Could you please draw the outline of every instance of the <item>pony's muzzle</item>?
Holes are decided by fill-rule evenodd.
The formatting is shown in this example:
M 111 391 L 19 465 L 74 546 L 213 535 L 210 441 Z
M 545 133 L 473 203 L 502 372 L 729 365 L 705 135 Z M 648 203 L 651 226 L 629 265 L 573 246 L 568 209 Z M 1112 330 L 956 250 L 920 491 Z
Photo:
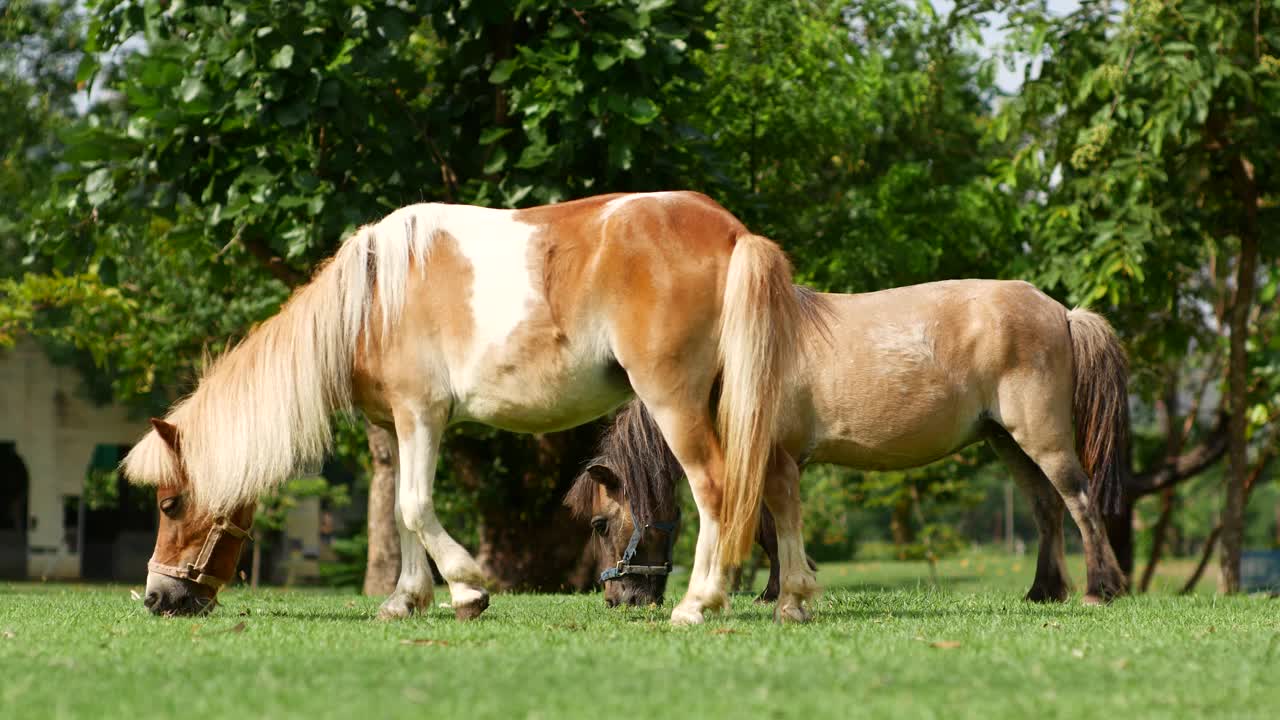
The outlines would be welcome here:
M 652 587 L 652 583 L 646 582 L 628 582 L 629 579 L 611 581 L 606 589 L 605 598 L 607 606 L 611 608 L 619 606 L 646 607 L 653 605 L 661 605 L 664 593 L 659 589 Z
M 215 596 L 209 588 L 188 580 L 170 577 L 155 573 L 149 573 L 146 586 L 146 592 L 143 602 L 145 608 L 153 614 L 167 616 L 189 616 L 209 613 L 215 605 Z

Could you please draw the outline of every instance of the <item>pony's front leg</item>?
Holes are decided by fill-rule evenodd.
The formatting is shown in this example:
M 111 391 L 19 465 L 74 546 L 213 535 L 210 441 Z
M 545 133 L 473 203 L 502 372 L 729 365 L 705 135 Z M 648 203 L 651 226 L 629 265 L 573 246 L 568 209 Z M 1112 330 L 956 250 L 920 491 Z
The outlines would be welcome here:
M 414 409 L 394 412 L 399 446 L 400 464 L 397 491 L 397 506 L 407 533 L 402 535 L 402 552 L 406 552 L 405 539 L 416 539 L 435 560 L 441 574 L 449 585 L 452 605 L 458 620 L 477 618 L 489 605 L 489 596 L 485 588 L 485 574 L 472 556 L 443 529 L 434 510 L 433 485 L 440 442 L 445 424 L 446 412 Z M 429 578 L 429 568 L 423 568 Z
M 394 513 L 400 538 L 401 566 L 396 588 L 379 609 L 378 618 L 386 620 L 407 618 L 413 613 L 429 609 L 434 599 L 434 582 L 424 545 L 413 532 L 404 524 L 403 515 L 397 501 Z
M 766 504 L 773 515 L 777 530 L 778 555 L 780 578 L 780 592 L 775 610 L 775 619 L 779 622 L 805 622 L 811 617 L 805 604 L 820 592 L 817 579 L 803 548 L 802 509 L 799 494 L 799 469 L 791 457 L 781 450 L 775 450 L 765 482 L 764 491 Z

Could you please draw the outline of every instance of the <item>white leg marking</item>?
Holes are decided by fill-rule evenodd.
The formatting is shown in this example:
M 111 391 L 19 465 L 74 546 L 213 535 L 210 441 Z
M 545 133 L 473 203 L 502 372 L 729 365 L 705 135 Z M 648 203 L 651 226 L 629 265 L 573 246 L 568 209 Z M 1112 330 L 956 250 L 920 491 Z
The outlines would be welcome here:
M 444 530 L 435 513 L 432 493 L 441 431 L 430 426 L 416 413 L 406 424 L 397 416 L 397 435 L 399 439 L 400 467 L 400 482 L 398 486 L 397 503 L 402 513 L 407 531 L 417 538 L 436 561 L 442 575 L 449 584 L 453 607 L 457 607 L 488 596 L 483 587 L 485 579 L 483 571 L 471 555 Z
M 406 527 L 397 502 L 395 514 L 401 544 L 401 566 L 395 590 L 382 605 L 378 615 L 380 619 L 398 619 L 407 617 L 413 613 L 430 609 L 434 596 L 433 580 L 425 548 L 420 539 Z

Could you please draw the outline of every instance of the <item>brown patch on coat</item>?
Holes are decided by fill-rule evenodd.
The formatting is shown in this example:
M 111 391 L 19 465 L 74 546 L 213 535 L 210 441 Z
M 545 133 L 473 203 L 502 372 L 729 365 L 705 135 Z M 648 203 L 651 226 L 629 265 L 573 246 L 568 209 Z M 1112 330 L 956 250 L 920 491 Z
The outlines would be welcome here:
M 653 197 L 638 197 L 608 212 L 608 203 L 628 196 L 616 194 L 517 211 L 515 220 L 541 227 L 531 243 L 529 263 L 551 308 L 552 321 L 563 333 L 579 325 L 581 313 L 630 307 L 645 311 L 668 303 L 687 308 L 697 301 L 691 297 L 671 297 L 672 291 L 713 295 L 717 310 L 723 293 L 723 277 L 736 236 L 747 232 L 743 224 L 708 196 L 692 192 L 672 192 Z M 644 335 L 650 334 L 647 313 L 634 312 L 629 327 L 645 327 Z M 694 279 L 696 288 L 689 288 L 686 280 Z M 700 261 L 689 264 L 690 256 Z
M 410 269 L 406 287 L 406 301 L 398 324 L 415 328 L 408 341 L 416 342 L 425 337 L 438 344 L 437 358 L 460 357 L 469 351 L 475 328 L 470 299 L 473 293 L 474 271 L 470 262 L 460 250 L 458 240 L 447 231 L 437 229 L 424 269 L 416 258 Z M 391 338 L 382 338 L 382 317 L 375 287 L 370 301 L 371 313 L 358 341 L 353 376 L 354 402 L 376 422 L 387 425 L 391 419 L 391 403 L 387 394 L 401 392 L 401 385 L 420 389 L 426 373 L 443 372 L 443 368 L 401 367 L 388 361 L 392 358 L 421 358 L 422 354 L 401 352 L 401 336 L 393 326 Z

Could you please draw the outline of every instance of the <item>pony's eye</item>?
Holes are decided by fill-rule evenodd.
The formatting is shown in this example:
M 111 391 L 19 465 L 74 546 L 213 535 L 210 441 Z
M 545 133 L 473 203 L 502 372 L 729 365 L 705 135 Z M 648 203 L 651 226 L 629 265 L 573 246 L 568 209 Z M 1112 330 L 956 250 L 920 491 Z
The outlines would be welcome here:
M 591 519 L 591 525 L 595 533 L 601 536 L 606 535 L 608 527 L 608 520 L 604 516 L 598 515 Z
M 178 495 L 166 498 L 161 501 L 159 505 L 162 512 L 167 516 L 173 518 L 180 512 L 182 503 L 182 497 Z

